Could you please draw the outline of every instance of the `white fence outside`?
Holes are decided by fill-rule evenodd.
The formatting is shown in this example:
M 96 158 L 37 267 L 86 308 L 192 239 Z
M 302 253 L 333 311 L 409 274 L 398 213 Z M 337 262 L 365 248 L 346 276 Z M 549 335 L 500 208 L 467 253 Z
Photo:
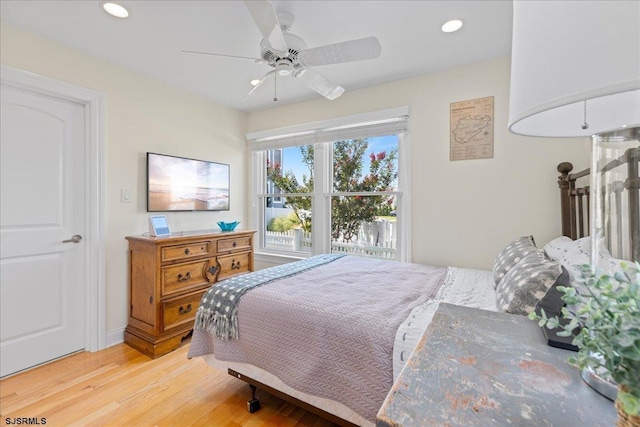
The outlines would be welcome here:
M 358 238 L 356 242 L 352 243 L 333 241 L 331 243 L 331 249 L 332 253 L 342 253 L 388 259 L 396 259 L 396 221 L 377 220 L 373 222 L 363 224 L 358 234 Z M 286 232 L 280 232 L 266 231 L 265 246 L 272 249 L 289 250 L 305 252 L 311 252 L 311 233 L 307 233 L 300 229 L 293 229 Z
M 331 243 L 331 249 L 332 253 L 340 253 L 379 258 L 390 259 L 396 259 L 396 253 L 395 242 L 386 242 L 384 246 L 361 245 L 357 243 L 345 243 L 333 241 Z
M 301 229 L 293 229 L 285 232 L 266 231 L 265 245 L 267 248 L 276 249 L 300 251 L 305 252 L 311 252 L 311 233 L 305 232 Z

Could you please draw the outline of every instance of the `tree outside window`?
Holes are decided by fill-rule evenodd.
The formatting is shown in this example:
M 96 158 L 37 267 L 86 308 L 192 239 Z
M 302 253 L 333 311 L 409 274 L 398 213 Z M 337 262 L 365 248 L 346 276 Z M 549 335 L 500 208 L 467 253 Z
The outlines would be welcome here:
M 395 207 L 393 195 L 361 194 L 368 193 L 392 192 L 397 181 L 397 148 L 378 152 L 368 151 L 369 141 L 365 138 L 333 142 L 333 192 L 342 194 L 331 198 L 331 236 L 333 241 L 350 242 L 356 241 L 363 223 L 373 222 L 378 216 L 390 216 Z M 314 150 L 312 145 L 299 147 L 302 160 L 307 169 L 299 181 L 292 170 L 283 171 L 282 164 L 267 162 L 267 177 L 282 193 L 297 194 L 314 193 L 313 168 Z M 293 211 L 303 230 L 307 232 L 311 230 L 312 217 L 311 212 L 311 197 L 301 196 L 287 199 L 287 204 Z M 356 193 L 353 197 L 344 193 Z

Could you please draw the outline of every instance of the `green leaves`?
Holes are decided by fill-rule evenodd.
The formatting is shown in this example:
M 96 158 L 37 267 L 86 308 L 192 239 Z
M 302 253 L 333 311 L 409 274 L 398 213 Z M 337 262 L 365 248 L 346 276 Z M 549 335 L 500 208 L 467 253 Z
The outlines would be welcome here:
M 313 173 L 314 151 L 313 146 L 300 146 L 303 160 L 308 169 L 309 173 L 302 176 L 302 183 L 299 183 L 294 173 L 290 171 L 283 172 L 280 164 L 271 164 L 267 161 L 267 176 L 282 193 L 313 193 Z M 311 232 L 311 216 L 307 214 L 311 211 L 312 197 L 301 196 L 299 197 L 287 197 L 287 204 L 293 208 L 297 221 L 302 229 L 307 232 Z
M 365 138 L 333 142 L 333 192 L 378 192 L 391 191 L 398 174 L 395 164 L 398 154 L 397 150 L 366 154 L 369 145 Z M 381 210 L 388 213 L 391 209 L 388 205 L 389 197 L 380 195 L 364 196 L 332 197 L 331 210 L 331 233 L 333 239 L 348 242 L 356 238 L 362 222 L 372 222 Z M 314 160 L 314 147 L 311 145 L 299 147 L 302 155 L 302 160 L 309 170 L 309 174 L 303 176 L 300 183 L 292 171 L 283 171 L 280 164 L 267 164 L 267 177 L 284 193 L 297 194 L 314 192 L 313 168 Z M 307 214 L 312 211 L 311 196 L 298 196 L 296 197 L 287 197 L 287 203 L 294 211 L 300 225 L 307 232 L 311 231 L 311 215 Z M 364 175 L 365 161 L 369 163 L 368 174 Z
M 369 173 L 363 177 L 365 154 L 369 145 L 366 138 L 334 142 L 334 148 L 333 191 L 338 192 L 368 192 L 393 190 L 392 185 L 397 176 L 394 162 L 397 157 L 397 151 L 375 153 L 371 152 L 368 157 L 369 163 Z M 356 238 L 362 222 L 370 222 L 374 220 L 379 210 L 386 202 L 386 198 L 382 196 L 351 196 L 334 198 L 331 207 L 331 231 L 333 239 L 348 242 Z
M 578 355 L 569 357 L 569 362 L 582 369 L 587 367 L 607 369 L 604 373 L 626 389 L 617 395 L 626 413 L 637 416 L 640 408 L 640 263 L 635 263 L 622 263 L 622 269 L 615 272 L 613 276 L 596 271 L 589 265 L 579 266 L 580 274 L 577 280 L 584 288 L 582 294 L 575 288 L 557 287 L 563 294 L 562 300 L 570 307 L 577 307 L 577 311 L 570 311 L 566 307 L 562 309 L 562 316 L 571 321 L 568 325 L 560 326 L 558 317 L 548 318 L 543 309 L 539 316 L 534 313 L 529 314 L 529 318 L 550 329 L 563 328 L 557 335 L 568 336 L 579 324 L 582 328 L 572 341 L 579 349 Z

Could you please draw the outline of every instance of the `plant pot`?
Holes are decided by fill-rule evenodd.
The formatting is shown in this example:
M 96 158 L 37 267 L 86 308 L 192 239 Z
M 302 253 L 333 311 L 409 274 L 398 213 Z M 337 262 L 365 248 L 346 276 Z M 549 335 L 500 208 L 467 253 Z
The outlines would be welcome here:
M 613 380 L 608 378 L 603 373 L 604 368 L 595 369 L 588 366 L 581 370 L 581 377 L 590 387 L 610 400 L 615 402 L 619 386 Z
M 618 417 L 616 427 L 640 427 L 640 415 L 630 415 L 625 412 L 624 411 L 620 402 L 617 398 L 615 404 L 616 409 Z M 620 389 L 624 392 L 625 388 L 623 385 Z

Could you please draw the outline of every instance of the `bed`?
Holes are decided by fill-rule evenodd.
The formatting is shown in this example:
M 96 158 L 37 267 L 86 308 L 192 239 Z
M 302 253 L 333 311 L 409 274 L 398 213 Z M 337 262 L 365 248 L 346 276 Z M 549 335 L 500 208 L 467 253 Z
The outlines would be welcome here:
M 214 367 L 230 370 L 242 379 L 269 391 L 277 390 L 313 406 L 313 411 L 337 423 L 345 425 L 372 425 L 377 413 L 401 368 L 424 331 L 439 302 L 444 301 L 495 310 L 495 290 L 491 272 L 410 264 L 349 256 L 337 256 L 332 261 L 255 288 L 243 295 L 238 308 L 239 339 L 221 339 L 200 328 L 194 330 L 189 356 L 203 356 Z
M 574 183 L 586 173 L 572 174 L 568 163 L 558 165 L 563 215 L 563 235 L 538 249 L 532 236 L 521 236 L 508 243 L 498 255 L 491 271 L 403 263 L 348 256 L 322 255 L 226 280 L 215 285 L 205 296 L 199 309 L 188 357 L 202 356 L 212 367 L 224 370 L 250 385 L 252 394 L 248 404 L 250 412 L 259 409 L 256 388 L 272 393 L 341 425 L 373 426 L 377 412 L 440 303 L 444 302 L 488 310 L 525 315 L 540 305 L 558 304 L 558 293 L 549 291 L 560 285 L 568 286 L 572 280 L 571 265 L 589 262 L 589 240 L 580 223 L 579 194 L 585 191 Z M 610 254 L 602 254 L 613 267 L 619 261 Z M 582 236 L 567 235 L 574 228 L 583 229 Z

